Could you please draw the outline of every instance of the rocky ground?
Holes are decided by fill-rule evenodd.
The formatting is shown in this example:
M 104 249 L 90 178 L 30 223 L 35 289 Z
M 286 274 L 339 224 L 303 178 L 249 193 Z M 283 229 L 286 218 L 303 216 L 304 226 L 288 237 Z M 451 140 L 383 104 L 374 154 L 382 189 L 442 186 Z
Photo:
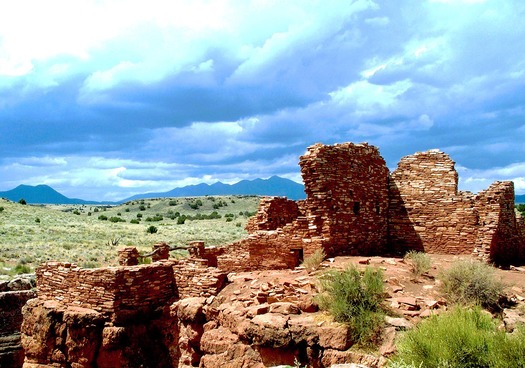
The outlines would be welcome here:
M 327 367 L 343 363 L 359 363 L 369 367 L 382 366 L 395 351 L 395 340 L 400 331 L 409 329 L 422 320 L 432 315 L 441 313 L 449 308 L 445 299 L 440 295 L 438 273 L 447 268 L 459 257 L 432 254 L 432 268 L 415 280 L 408 263 L 399 258 L 369 257 L 339 257 L 322 262 L 320 270 L 310 273 L 301 268 L 293 270 L 249 272 L 229 275 L 230 284 L 216 297 L 205 300 L 180 301 L 179 308 L 194 303 L 202 307 L 204 319 L 211 321 L 204 325 L 204 332 L 200 339 L 201 367 L 215 367 L 230 361 L 230 367 L 266 367 L 284 363 L 293 365 L 295 360 L 307 362 L 314 367 Z M 352 348 L 352 342 L 345 327 L 332 321 L 328 315 L 317 310 L 312 297 L 317 291 L 317 277 L 328 269 L 343 269 L 352 262 L 362 268 L 369 266 L 382 268 L 384 272 L 387 297 L 386 301 L 391 311 L 382 334 L 382 342 L 377 351 L 364 353 Z M 515 267 L 509 270 L 497 269 L 496 274 L 506 285 L 505 307 L 493 317 L 501 319 L 501 327 L 511 332 L 516 323 L 525 323 L 525 269 Z
M 24 309 L 25 317 L 22 327 L 22 344 L 26 350 L 25 368 L 41 368 L 45 366 L 65 367 L 74 362 L 71 367 L 155 367 L 159 366 L 217 368 L 260 368 L 286 365 L 316 368 L 358 365 L 362 367 L 382 367 L 395 351 L 395 339 L 403 332 L 429 316 L 444 312 L 449 306 L 439 293 L 439 272 L 449 267 L 458 258 L 453 256 L 432 255 L 432 268 L 415 280 L 410 270 L 410 265 L 400 258 L 369 257 L 339 257 L 324 261 L 319 270 L 310 273 L 300 267 L 293 270 L 265 271 L 228 274 L 229 283 L 217 296 L 188 298 L 180 300 L 149 317 L 118 326 L 95 311 L 81 308 L 66 308 L 36 299 L 29 301 Z M 377 350 L 366 352 L 356 349 L 346 326 L 332 321 L 329 315 L 318 310 L 312 298 L 317 293 L 318 277 L 329 269 L 343 269 L 352 263 L 363 269 L 368 266 L 383 268 L 387 295 L 386 303 L 390 310 Z M 505 307 L 493 317 L 500 319 L 501 328 L 511 332 L 517 323 L 525 322 L 525 269 L 516 267 L 509 270 L 497 270 L 496 274 L 506 285 Z

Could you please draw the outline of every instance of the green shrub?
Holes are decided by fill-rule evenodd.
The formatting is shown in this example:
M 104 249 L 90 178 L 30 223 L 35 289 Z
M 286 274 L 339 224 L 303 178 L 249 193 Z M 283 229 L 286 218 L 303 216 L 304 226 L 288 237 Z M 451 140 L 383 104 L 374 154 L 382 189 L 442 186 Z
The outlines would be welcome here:
M 31 273 L 31 268 L 27 265 L 25 263 L 21 262 L 16 265 L 14 269 L 15 274 L 26 274 Z
M 130 223 L 134 224 L 138 224 L 141 222 L 137 219 L 132 219 L 131 218 Z
M 80 215 L 81 214 L 79 210 L 77 209 L 75 209 L 72 213 L 76 215 Z
M 416 251 L 409 251 L 404 258 L 405 262 L 409 265 L 414 278 L 419 278 L 423 274 L 429 271 L 431 266 L 431 259 L 429 255 L 425 253 Z
M 146 209 L 147 208 L 143 205 L 140 205 L 139 208 L 140 211 L 145 211 Z
M 478 304 L 486 308 L 496 307 L 500 294 L 502 294 L 504 286 L 502 282 L 496 279 L 494 272 L 494 268 L 487 264 L 473 260 L 462 260 L 456 262 L 447 270 L 440 272 L 440 278 L 442 282 L 441 290 L 445 297 L 451 302 L 465 305 Z
M 488 313 L 482 311 L 480 307 L 468 308 L 457 307 L 443 315 L 433 316 L 417 325 L 414 329 L 406 332 L 400 339 L 397 346 L 398 352 L 390 367 L 407 367 L 443 368 L 448 367 L 483 367 L 496 368 L 525 366 L 525 329 L 520 329 L 512 334 L 507 334 L 503 331 L 498 330 L 497 324 Z
M 354 264 L 342 271 L 330 270 L 320 278 L 320 287 L 321 291 L 315 298 L 320 309 L 328 311 L 333 317 L 335 321 L 344 323 L 349 326 L 353 339 L 358 345 L 365 346 L 372 344 L 377 340 L 384 318 L 384 290 L 383 273 L 381 269 L 367 267 L 362 274 Z
M 187 218 L 185 215 L 182 215 L 178 217 L 177 220 L 177 224 L 179 225 L 184 224 Z
M 319 269 L 320 265 L 324 260 L 326 258 L 326 254 L 323 249 L 317 249 L 313 254 L 305 258 L 302 264 L 302 266 L 304 266 L 306 270 L 310 272 Z
M 153 234 L 158 232 L 158 228 L 152 225 L 147 228 L 146 232 L 150 234 Z
M 41 221 L 40 218 L 36 217 L 38 218 L 35 218 L 35 222 L 38 223 L 42 222 Z
M 5 209 L 3 206 L 0 206 L 0 212 L 3 212 Z
M 125 220 L 120 217 L 113 216 L 109 218 L 109 221 L 115 223 L 121 222 L 125 222 Z
M 19 204 L 26 205 L 27 203 L 25 199 L 21 198 L 18 202 Z
M 163 220 L 163 216 L 158 214 L 157 214 L 153 217 L 147 217 L 145 221 L 148 222 L 156 222 L 161 221 Z
M 169 206 L 176 206 L 178 203 L 178 201 L 176 200 L 170 200 L 169 202 Z
M 105 215 L 101 215 L 97 218 L 100 220 L 104 221 L 108 220 L 108 217 Z

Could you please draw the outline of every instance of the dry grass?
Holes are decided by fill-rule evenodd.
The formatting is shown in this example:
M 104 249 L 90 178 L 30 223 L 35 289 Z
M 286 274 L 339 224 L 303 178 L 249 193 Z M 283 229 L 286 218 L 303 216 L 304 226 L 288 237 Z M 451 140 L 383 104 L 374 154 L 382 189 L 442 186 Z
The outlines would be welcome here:
M 257 209 L 259 198 L 252 196 L 227 196 L 221 197 L 180 198 L 174 199 L 163 198 L 129 202 L 118 206 L 108 207 L 91 205 L 59 206 L 37 206 L 23 205 L 0 199 L 0 206 L 4 208 L 0 213 L 0 274 L 12 274 L 17 265 L 23 265 L 31 269 L 48 260 L 69 261 L 82 266 L 91 267 L 117 264 L 117 249 L 123 246 L 136 246 L 140 251 L 149 252 L 153 244 L 164 241 L 172 245 L 184 245 L 193 240 L 204 240 L 207 245 L 226 244 L 242 238 L 247 235 L 244 229 L 247 219 L 246 212 L 252 213 Z M 198 214 L 209 214 L 215 210 L 222 216 L 220 219 L 187 221 L 183 224 L 177 224 L 176 212 L 192 217 Z M 122 218 L 125 222 L 113 222 L 100 220 L 99 215 Z M 149 234 L 145 231 L 151 224 L 159 228 L 156 234 Z M 152 218 L 159 214 L 164 218 L 160 221 L 146 222 L 147 217 Z M 141 214 L 142 218 L 139 224 L 129 223 L 133 219 L 137 219 L 137 214 Z M 191 208 L 198 198 L 203 204 L 196 209 Z M 118 245 L 111 244 L 111 240 L 121 238 Z M 227 221 L 225 214 L 230 214 L 231 220 Z

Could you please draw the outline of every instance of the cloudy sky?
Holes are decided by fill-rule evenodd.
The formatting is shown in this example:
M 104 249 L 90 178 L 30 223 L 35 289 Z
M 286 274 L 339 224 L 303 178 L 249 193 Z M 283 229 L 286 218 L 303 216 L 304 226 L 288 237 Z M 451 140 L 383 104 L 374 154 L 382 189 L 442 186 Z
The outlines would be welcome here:
M 149 191 L 164 191 L 189 184 L 238 181 L 277 175 L 300 181 L 298 158 L 311 143 L 368 142 L 378 147 L 392 170 L 402 156 L 438 147 L 451 155 L 460 174 L 460 189 L 477 192 L 496 180 L 514 180 L 517 194 L 525 194 L 525 2 L 521 0 L 349 0 L 343 1 L 267 0 L 166 1 L 154 0 L 19 0 L 0 3 L 0 190 L 9 190 L 20 184 L 48 184 L 67 196 L 93 200 L 114 200 Z

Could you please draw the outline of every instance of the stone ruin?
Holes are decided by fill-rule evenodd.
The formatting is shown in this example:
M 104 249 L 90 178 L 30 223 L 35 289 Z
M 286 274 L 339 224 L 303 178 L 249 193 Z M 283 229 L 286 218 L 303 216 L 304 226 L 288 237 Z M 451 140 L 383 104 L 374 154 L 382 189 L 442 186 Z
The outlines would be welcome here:
M 232 271 L 262 269 L 291 268 L 318 249 L 323 249 L 328 257 L 347 255 L 382 255 L 403 254 L 411 250 L 431 253 L 473 255 L 484 261 L 506 265 L 525 261 L 525 223 L 514 211 L 514 188 L 512 182 L 497 182 L 478 194 L 458 191 L 458 175 L 449 156 L 438 149 L 403 157 L 395 171 L 390 173 L 377 148 L 367 144 L 344 143 L 331 146 L 315 144 L 299 160 L 307 196 L 306 200 L 297 202 L 277 197 L 262 199 L 257 214 L 251 218 L 246 228 L 250 234 L 248 238 L 220 249 L 203 249 L 200 257 L 208 259 L 221 269 Z
M 189 259 L 180 260 L 169 259 L 169 246 L 161 243 L 154 246 L 154 264 L 137 265 L 139 255 L 135 248 L 124 248 L 119 255 L 121 266 L 96 269 L 83 269 L 68 263 L 49 262 L 37 269 L 37 297 L 26 304 L 22 326 L 22 342 L 25 352 L 24 368 L 59 367 L 137 367 L 152 359 L 160 366 L 181 367 L 198 366 L 203 354 L 199 349 L 199 339 L 208 331 L 214 331 L 222 312 L 215 308 L 213 299 L 225 286 L 228 274 L 236 272 L 293 268 L 318 249 L 323 249 L 328 257 L 343 255 L 392 255 L 414 250 L 437 253 L 473 255 L 485 261 L 509 264 L 525 260 L 525 222 L 514 212 L 514 190 L 512 182 L 497 182 L 478 194 L 458 191 L 458 176 L 452 160 L 445 153 L 434 150 L 404 157 L 394 172 L 390 173 L 377 148 L 367 144 L 344 143 L 330 146 L 318 144 L 311 146 L 299 160 L 307 196 L 306 200 L 296 201 L 275 197 L 262 198 L 257 214 L 247 223 L 248 237 L 223 247 L 205 247 L 203 242 L 191 243 Z M 201 309 L 192 309 L 184 300 L 205 299 L 210 321 L 204 319 Z

